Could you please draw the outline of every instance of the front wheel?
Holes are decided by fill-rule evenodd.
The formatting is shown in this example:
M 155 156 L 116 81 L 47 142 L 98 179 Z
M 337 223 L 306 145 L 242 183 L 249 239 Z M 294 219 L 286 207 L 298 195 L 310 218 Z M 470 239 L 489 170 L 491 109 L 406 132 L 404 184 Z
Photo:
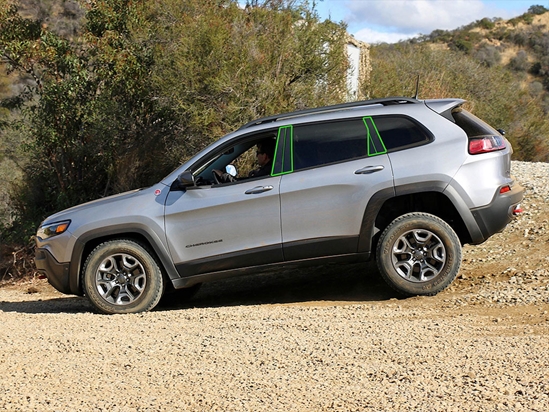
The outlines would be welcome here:
M 164 286 L 161 270 L 149 251 L 141 245 L 131 240 L 115 240 L 103 243 L 96 247 L 89 255 L 84 265 L 83 272 L 83 284 L 85 293 L 91 302 L 99 311 L 109 314 L 134 313 L 151 310 L 157 305 L 162 295 Z
M 377 245 L 377 264 L 383 278 L 391 287 L 403 294 L 411 296 L 418 295 L 435 295 L 450 285 L 459 271 L 461 263 L 461 243 L 453 229 L 445 222 L 436 216 L 425 213 L 409 213 L 394 220 L 383 232 Z

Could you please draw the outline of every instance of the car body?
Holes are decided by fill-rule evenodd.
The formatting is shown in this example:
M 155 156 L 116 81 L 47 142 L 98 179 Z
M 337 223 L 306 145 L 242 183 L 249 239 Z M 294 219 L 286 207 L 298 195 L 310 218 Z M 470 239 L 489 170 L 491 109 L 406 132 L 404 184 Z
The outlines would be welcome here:
M 421 100 L 395 97 L 336 105 L 266 117 L 247 124 L 207 147 L 154 186 L 101 199 L 58 212 L 43 222 L 37 232 L 36 266 L 56 289 L 67 294 L 87 295 L 98 310 L 107 313 L 127 313 L 153 309 L 165 291 L 182 289 L 182 298 L 195 292 L 201 283 L 233 276 L 275 269 L 280 266 L 365 261 L 375 256 L 382 276 L 394 289 L 406 295 L 434 295 L 448 286 L 459 272 L 462 244 L 480 244 L 505 227 L 518 211 L 524 190 L 510 174 L 512 147 L 502 134 L 462 108 L 464 99 Z M 255 150 L 263 142 L 274 146 L 269 175 L 247 178 Z

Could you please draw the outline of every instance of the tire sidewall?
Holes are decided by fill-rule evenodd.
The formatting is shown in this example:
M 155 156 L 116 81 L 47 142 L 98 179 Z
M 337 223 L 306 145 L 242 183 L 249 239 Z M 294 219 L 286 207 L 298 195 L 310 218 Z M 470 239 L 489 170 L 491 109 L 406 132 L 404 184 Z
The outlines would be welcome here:
M 377 249 L 377 262 L 381 275 L 388 284 L 397 291 L 406 295 L 432 295 L 436 294 L 450 285 L 459 271 L 461 263 L 461 244 L 453 229 L 445 222 L 436 216 L 424 213 L 409 213 L 394 220 L 385 230 L 382 234 Z M 441 241 L 445 248 L 446 260 L 443 268 L 435 278 L 421 283 L 408 281 L 399 275 L 394 267 L 392 260 L 392 251 L 396 241 L 406 232 L 418 229 L 425 229 L 435 234 Z
M 150 310 L 156 306 L 162 295 L 163 289 L 163 279 L 161 271 L 157 263 L 150 252 L 143 246 L 133 241 L 127 240 L 117 240 L 105 242 L 96 247 L 89 255 L 84 265 L 83 272 L 83 281 L 84 291 L 90 301 L 100 312 L 108 314 L 136 313 Z M 117 305 L 107 302 L 99 293 L 95 284 L 97 270 L 100 264 L 108 257 L 118 253 L 124 253 L 130 255 L 139 261 L 145 270 L 146 280 L 146 284 L 145 289 L 139 297 L 134 301 L 126 305 Z

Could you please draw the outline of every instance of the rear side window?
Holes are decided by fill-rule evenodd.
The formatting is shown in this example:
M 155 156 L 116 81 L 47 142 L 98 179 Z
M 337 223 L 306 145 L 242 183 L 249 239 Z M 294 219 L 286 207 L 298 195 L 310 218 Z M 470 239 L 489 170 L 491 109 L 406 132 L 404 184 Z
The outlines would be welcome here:
M 294 126 L 294 170 L 298 170 L 306 168 L 348 160 L 367 156 L 366 128 L 362 119 L 353 119 L 355 120 L 341 122 L 319 123 L 310 125 Z
M 432 140 L 431 134 L 424 128 L 409 118 L 402 116 L 391 116 L 371 117 L 367 116 L 363 118 L 332 122 L 303 125 L 297 125 L 293 127 L 293 170 L 297 170 L 361 158 L 374 156 L 386 153 L 390 151 L 426 143 Z

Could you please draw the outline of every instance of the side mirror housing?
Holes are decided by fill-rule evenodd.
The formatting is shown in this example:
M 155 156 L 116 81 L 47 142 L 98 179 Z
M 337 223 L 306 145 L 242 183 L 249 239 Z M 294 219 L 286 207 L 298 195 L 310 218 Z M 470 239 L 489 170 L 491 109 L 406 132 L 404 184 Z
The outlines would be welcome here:
M 172 190 L 183 190 L 190 187 L 194 187 L 195 185 L 195 180 L 194 176 L 191 171 L 185 170 L 187 171 L 182 172 L 174 182 L 172 185 Z

